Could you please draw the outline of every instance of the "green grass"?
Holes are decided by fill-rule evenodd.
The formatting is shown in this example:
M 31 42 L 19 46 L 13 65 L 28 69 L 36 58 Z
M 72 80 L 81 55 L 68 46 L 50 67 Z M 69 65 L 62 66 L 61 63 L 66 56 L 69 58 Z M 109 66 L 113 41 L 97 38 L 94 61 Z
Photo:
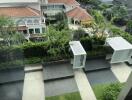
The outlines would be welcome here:
M 56 96 L 48 97 L 46 97 L 46 100 L 81 100 L 81 98 L 79 92 L 73 92 L 75 93 L 70 93 Z M 106 87 L 110 85 L 111 84 L 99 84 L 101 85 L 96 85 L 92 87 L 97 99 L 98 100 L 102 100 L 102 98 L 103 92 Z M 124 83 L 122 83 L 122 86 L 124 86 Z
M 108 86 L 110 84 L 100 84 L 102 85 L 97 85 L 93 86 L 93 90 L 96 96 L 97 100 L 101 100 L 101 96 L 102 98 L 104 88 Z
M 99 84 L 101 85 L 96 85 L 92 87 L 97 99 L 98 100 L 102 100 L 102 98 L 103 92 L 106 87 L 110 85 L 111 84 Z M 125 83 L 122 83 L 122 85 L 123 87 Z
M 81 98 L 79 92 L 73 92 L 75 93 L 70 93 L 57 96 L 47 97 L 46 96 L 46 100 L 81 100 Z

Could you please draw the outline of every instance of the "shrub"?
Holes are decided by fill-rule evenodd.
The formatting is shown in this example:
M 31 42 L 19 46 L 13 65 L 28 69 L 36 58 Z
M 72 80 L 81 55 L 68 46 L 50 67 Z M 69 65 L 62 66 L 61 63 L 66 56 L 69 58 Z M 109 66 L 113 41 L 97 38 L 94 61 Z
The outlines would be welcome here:
M 130 20 L 127 24 L 126 28 L 126 32 L 130 32 L 128 33 L 132 34 L 132 20 Z
M 128 33 L 123 31 L 119 28 L 115 27 L 116 28 L 111 28 L 111 30 L 113 34 L 113 36 L 121 36 L 125 39 L 131 43 L 132 43 L 132 35 L 131 35 Z
M 23 49 L 24 53 L 24 57 L 27 58 L 37 57 L 42 58 L 40 57 L 48 56 L 47 52 L 49 48 L 49 43 L 47 42 L 39 42 L 35 43 L 29 42 L 31 43 L 26 43 L 22 46 L 20 47 Z
M 86 51 L 91 51 L 92 49 L 92 39 L 88 37 L 84 37 L 80 39 L 80 41 Z
M 117 98 L 122 88 L 122 85 L 119 83 L 115 83 L 117 84 L 110 84 L 110 85 L 105 87 L 103 92 L 102 99 L 103 100 L 117 100 Z
M 12 61 L 9 61 L 1 63 L 0 64 L 0 70 L 5 69 L 19 68 L 24 68 L 24 61 L 22 60 L 16 60 Z
M 119 26 L 123 26 L 127 24 L 127 20 L 126 20 L 123 18 L 115 18 L 113 21 L 115 25 Z
M 25 58 L 24 63 L 27 64 L 32 64 L 41 63 L 42 62 L 41 58 L 35 57 L 31 57 L 33 58 Z

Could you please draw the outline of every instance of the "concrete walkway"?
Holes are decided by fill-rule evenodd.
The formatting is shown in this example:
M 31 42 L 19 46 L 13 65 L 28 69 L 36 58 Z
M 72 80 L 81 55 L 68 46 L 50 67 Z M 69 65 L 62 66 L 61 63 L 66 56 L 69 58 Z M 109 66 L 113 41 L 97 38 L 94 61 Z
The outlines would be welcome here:
M 74 72 L 75 78 L 78 88 L 79 89 L 82 100 L 96 100 L 95 94 L 94 93 L 87 78 L 87 77 L 83 71 L 84 70 L 78 69 L 80 70 L 75 70 Z
M 44 85 L 42 71 L 36 71 L 34 72 L 27 72 L 25 75 L 24 83 L 23 94 L 22 100 L 45 100 Z
M 114 74 L 118 80 L 122 83 L 126 82 L 132 70 L 132 68 L 131 68 L 127 65 L 124 63 L 119 63 L 117 64 L 113 64 L 111 65 L 111 69 Z

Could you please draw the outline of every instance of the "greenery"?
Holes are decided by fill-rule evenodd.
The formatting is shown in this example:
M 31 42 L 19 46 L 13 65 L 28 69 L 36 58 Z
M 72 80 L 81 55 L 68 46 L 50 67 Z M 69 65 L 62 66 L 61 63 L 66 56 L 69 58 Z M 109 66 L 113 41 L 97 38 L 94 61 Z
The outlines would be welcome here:
M 113 27 L 110 29 L 113 34 L 113 36 L 121 36 L 125 39 L 131 43 L 132 43 L 132 35 L 128 34 L 130 33 L 125 32 L 119 28 L 117 27 Z
M 70 93 L 57 96 L 50 97 L 46 97 L 46 100 L 81 100 L 80 94 L 77 92 L 73 93 Z
M 88 7 L 95 9 L 99 9 L 100 8 L 99 4 L 100 6 L 101 2 L 100 0 L 77 0 L 77 1 L 86 6 L 90 6 Z
M 55 29 L 60 31 L 64 29 L 68 29 L 68 20 L 66 14 L 63 12 L 61 12 L 55 15 L 56 22 L 57 21 L 55 25 L 54 24 Z
M 80 40 L 81 38 L 86 36 L 87 35 L 85 31 L 83 29 L 79 28 L 79 29 L 74 31 L 73 36 L 73 40 Z
M 104 32 L 106 28 L 106 22 L 104 17 L 100 11 L 96 10 L 93 10 L 90 12 L 93 17 L 94 17 L 95 21 L 92 25 L 92 27 L 94 31 L 92 33 L 94 34 L 101 33 L 102 37 L 104 34 Z
M 121 26 L 127 25 L 126 24 L 128 20 L 128 13 L 126 7 L 123 5 L 115 5 L 110 8 L 108 8 L 103 11 L 103 15 L 107 18 L 107 20 L 112 22 L 116 25 Z
M 5 47 L 0 48 L 0 60 L 1 58 L 0 63 L 0 69 L 4 69 L 5 67 L 5 69 L 10 68 L 14 68 L 19 66 L 21 66 L 19 67 L 24 66 L 23 56 L 24 58 L 23 53 L 23 52 L 21 48 L 9 46 L 8 48 L 7 46 Z
M 123 84 L 119 83 L 112 83 L 110 84 L 104 84 L 93 86 L 93 90 L 96 96 L 97 100 L 118 100 L 113 98 L 116 98 L 117 98 L 117 97 L 123 86 Z M 106 98 L 109 97 L 110 97 L 111 95 L 111 98 Z
M 128 32 L 128 33 L 132 34 L 132 20 L 131 20 L 127 23 L 126 28 L 126 32 Z
M 23 68 L 24 66 L 24 61 L 22 60 L 15 60 L 13 61 L 9 61 L 1 63 L 0 64 L 0 70 L 6 69 L 19 68 Z
M 116 84 L 110 84 L 109 86 L 105 87 L 103 92 L 102 99 L 105 100 L 117 100 L 117 98 L 122 88 L 122 85 L 118 83 Z
M 3 45 L 6 46 L 4 45 L 9 46 L 13 45 L 11 44 L 15 45 L 14 44 L 16 45 L 17 43 L 18 45 L 22 43 L 24 40 L 24 35 L 17 32 L 16 27 L 16 25 L 15 25 L 13 20 L 8 17 L 4 16 L 0 16 L 0 38 L 3 39 L 4 43 Z
M 24 64 L 32 64 L 41 63 L 42 61 L 42 59 L 38 57 L 33 57 L 31 58 L 25 58 L 24 60 Z

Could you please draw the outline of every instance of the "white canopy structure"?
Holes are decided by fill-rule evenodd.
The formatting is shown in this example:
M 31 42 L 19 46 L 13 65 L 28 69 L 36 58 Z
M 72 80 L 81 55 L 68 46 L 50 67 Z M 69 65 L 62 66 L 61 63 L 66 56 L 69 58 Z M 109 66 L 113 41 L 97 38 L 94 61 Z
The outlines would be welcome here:
M 73 69 L 82 68 L 86 67 L 85 66 L 86 58 L 86 53 L 80 42 L 81 41 L 72 41 L 70 42 L 69 43 L 69 44 L 74 56 L 73 65 Z
M 131 59 L 132 53 L 132 45 L 127 41 L 123 38 L 121 37 L 113 37 L 111 38 L 107 38 L 106 41 L 106 45 L 112 46 L 111 47 L 114 51 L 114 52 L 111 59 L 111 63 L 113 63 L 126 62 L 126 61 L 130 63 L 131 65 L 132 63 L 132 57 Z

